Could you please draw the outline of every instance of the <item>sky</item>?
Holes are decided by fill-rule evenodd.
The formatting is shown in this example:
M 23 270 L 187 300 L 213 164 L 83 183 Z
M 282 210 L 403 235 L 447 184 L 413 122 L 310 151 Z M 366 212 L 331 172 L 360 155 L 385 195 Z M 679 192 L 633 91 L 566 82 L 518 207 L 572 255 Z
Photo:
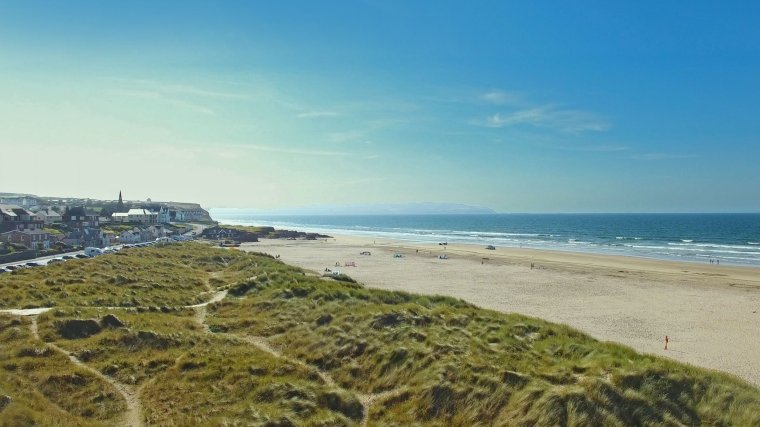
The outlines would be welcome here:
M 506 212 L 760 212 L 760 1 L 621 2 L 399 1 L 67 1 L 0 0 L 0 191 L 115 199 L 122 190 L 126 199 L 192 201 L 211 207 L 271 209 L 315 205 L 431 202 L 471 204 Z

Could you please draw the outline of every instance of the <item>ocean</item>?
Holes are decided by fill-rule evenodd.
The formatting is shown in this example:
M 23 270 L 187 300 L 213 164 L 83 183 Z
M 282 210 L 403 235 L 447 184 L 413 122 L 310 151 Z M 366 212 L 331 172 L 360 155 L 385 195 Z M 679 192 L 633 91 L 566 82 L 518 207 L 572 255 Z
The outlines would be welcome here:
M 211 210 L 212 218 L 225 224 L 259 225 L 331 234 L 344 234 L 387 238 L 424 243 L 444 242 L 543 249 L 629 256 L 703 263 L 709 263 L 710 259 L 726 264 L 760 267 L 760 214 L 504 214 L 482 215 L 401 215 L 263 216 L 241 210 Z

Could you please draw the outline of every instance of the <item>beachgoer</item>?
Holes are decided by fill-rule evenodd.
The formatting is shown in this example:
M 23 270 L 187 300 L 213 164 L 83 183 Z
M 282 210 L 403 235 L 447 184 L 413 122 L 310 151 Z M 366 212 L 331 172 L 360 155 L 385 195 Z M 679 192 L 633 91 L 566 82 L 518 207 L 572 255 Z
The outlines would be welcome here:
M 716 259 L 716 263 L 719 265 L 720 264 L 720 260 L 718 259 Z
M 531 271 L 534 267 L 534 263 L 531 263 Z
M 665 345 L 664 349 L 667 350 L 668 350 L 669 337 L 666 334 L 665 339 Z

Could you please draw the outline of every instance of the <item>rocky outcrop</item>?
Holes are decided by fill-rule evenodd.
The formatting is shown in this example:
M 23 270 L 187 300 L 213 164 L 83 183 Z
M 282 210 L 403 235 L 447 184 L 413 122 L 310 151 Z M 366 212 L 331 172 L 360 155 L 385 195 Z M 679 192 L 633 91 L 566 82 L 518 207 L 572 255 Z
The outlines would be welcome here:
M 70 319 L 70 320 L 57 321 L 55 325 L 59 335 L 67 339 L 77 339 L 86 338 L 100 332 L 102 328 L 99 322 L 93 319 Z
M 317 233 L 309 233 L 300 231 L 286 230 L 278 230 L 272 227 L 255 227 L 252 231 L 222 226 L 217 226 L 204 229 L 202 233 L 203 238 L 215 240 L 226 239 L 241 242 L 257 242 L 260 238 L 277 239 L 292 239 L 315 240 L 319 238 L 329 238 L 330 236 Z
M 101 327 L 106 328 L 118 328 L 125 327 L 125 325 L 119 318 L 112 314 L 107 314 L 101 319 L 100 323 Z
M 1 412 L 8 406 L 12 403 L 12 399 L 10 396 L 6 395 L 0 395 L 0 412 Z

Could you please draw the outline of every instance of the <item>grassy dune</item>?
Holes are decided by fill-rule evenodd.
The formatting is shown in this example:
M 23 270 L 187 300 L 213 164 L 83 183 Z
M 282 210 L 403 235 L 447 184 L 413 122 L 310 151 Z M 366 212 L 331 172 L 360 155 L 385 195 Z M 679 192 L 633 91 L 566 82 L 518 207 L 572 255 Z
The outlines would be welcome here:
M 48 425 L 102 425 L 112 423 L 125 408 L 123 400 L 116 390 L 104 381 L 74 364 L 63 354 L 47 347 L 32 336 L 29 320 L 0 315 L 0 390 L 0 397 L 7 396 L 12 401 L 0 404 L 0 426 Z
M 35 319 L 40 339 L 33 336 L 30 318 L 0 316 L 0 393 L 13 399 L 0 410 L 0 420 L 32 420 L 8 424 L 73 425 L 112 425 L 129 404 L 106 382 L 72 363 L 58 348 L 133 393 L 140 402 L 140 419 L 147 425 L 361 425 L 549 425 L 760 425 L 760 390 L 727 375 L 638 354 L 623 346 L 597 341 L 573 329 L 528 317 L 480 309 L 460 300 L 367 289 L 358 284 L 324 279 L 266 256 L 212 248 L 196 243 L 135 250 L 0 276 L 0 306 L 56 306 Z M 182 307 L 206 301 L 223 289 L 228 292 L 225 299 L 205 307 Z M 73 337 L 69 326 L 85 322 L 93 328 Z

